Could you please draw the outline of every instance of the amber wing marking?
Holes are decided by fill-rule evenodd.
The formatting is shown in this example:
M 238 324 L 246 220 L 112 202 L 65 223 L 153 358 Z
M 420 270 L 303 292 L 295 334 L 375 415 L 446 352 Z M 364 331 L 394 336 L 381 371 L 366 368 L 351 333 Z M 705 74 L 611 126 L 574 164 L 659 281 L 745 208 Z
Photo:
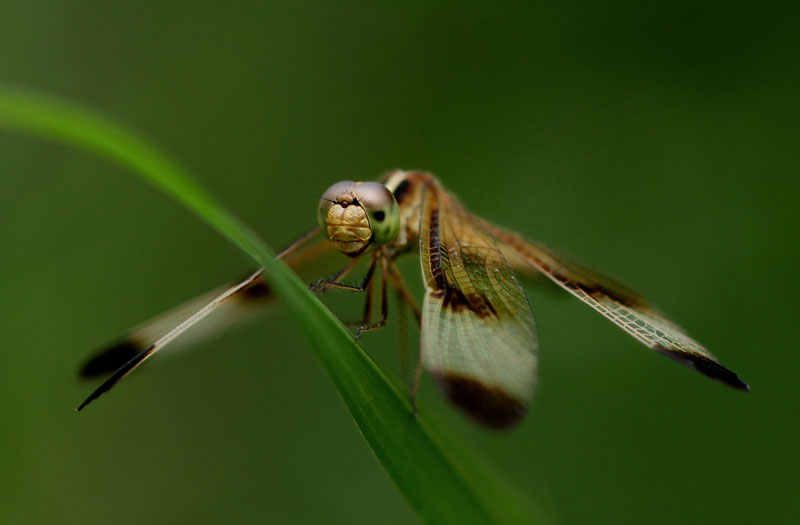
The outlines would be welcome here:
M 532 311 L 525 293 L 508 262 L 490 237 L 471 223 L 466 213 L 455 200 L 432 183 L 426 190 L 420 225 L 420 254 L 426 290 L 423 306 L 421 343 L 423 364 L 432 372 L 451 402 L 485 425 L 497 428 L 506 428 L 515 424 L 524 414 L 533 396 L 536 380 L 536 356 L 538 340 Z

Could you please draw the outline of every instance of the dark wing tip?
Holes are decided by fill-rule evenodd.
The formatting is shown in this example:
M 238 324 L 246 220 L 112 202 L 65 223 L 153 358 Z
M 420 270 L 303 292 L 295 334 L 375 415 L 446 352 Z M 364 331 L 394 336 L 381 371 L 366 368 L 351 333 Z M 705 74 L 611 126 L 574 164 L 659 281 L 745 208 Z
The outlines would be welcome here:
M 449 400 L 456 406 L 480 423 L 488 427 L 501 430 L 511 428 L 520 421 L 527 411 L 527 406 L 521 401 L 498 387 L 486 385 L 476 379 L 457 374 L 437 371 L 434 375 L 438 383 L 443 389 Z
M 146 349 L 146 347 L 131 339 L 124 339 L 102 349 L 90 357 L 81 367 L 79 371 L 79 376 L 86 379 L 90 379 L 105 375 L 115 371 Z
M 112 388 L 115 384 L 129 373 L 145 360 L 148 356 L 152 354 L 156 345 L 152 345 L 144 351 L 140 352 L 121 366 L 104 382 L 89 395 L 76 409 L 76 411 L 81 411 L 90 403 Z
M 749 392 L 751 387 L 739 378 L 737 374 L 712 359 L 705 356 L 672 350 L 662 347 L 657 347 L 656 350 L 663 355 L 683 365 L 693 369 L 711 378 L 739 391 Z
M 93 392 L 93 394 L 83 401 L 79 406 L 75 408 L 75 411 L 78 412 L 82 411 L 86 406 L 99 396 L 99 394 L 95 396 Z

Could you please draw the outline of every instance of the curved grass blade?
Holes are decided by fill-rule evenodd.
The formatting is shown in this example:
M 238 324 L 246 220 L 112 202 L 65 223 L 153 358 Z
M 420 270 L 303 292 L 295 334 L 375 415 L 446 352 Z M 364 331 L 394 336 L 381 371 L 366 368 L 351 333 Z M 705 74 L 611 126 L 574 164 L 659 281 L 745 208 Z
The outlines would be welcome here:
M 312 295 L 289 268 L 274 259 L 274 254 L 256 234 L 223 207 L 182 169 L 131 131 L 92 111 L 52 98 L 23 91 L 0 88 L 0 126 L 77 146 L 128 168 L 164 191 L 250 255 L 264 268 L 265 278 L 302 328 L 351 413 L 360 431 L 401 492 L 426 523 L 531 523 L 544 521 L 528 500 L 476 458 L 459 447 L 446 445 L 451 440 L 423 418 L 415 418 L 405 398 L 357 344 L 340 321 Z

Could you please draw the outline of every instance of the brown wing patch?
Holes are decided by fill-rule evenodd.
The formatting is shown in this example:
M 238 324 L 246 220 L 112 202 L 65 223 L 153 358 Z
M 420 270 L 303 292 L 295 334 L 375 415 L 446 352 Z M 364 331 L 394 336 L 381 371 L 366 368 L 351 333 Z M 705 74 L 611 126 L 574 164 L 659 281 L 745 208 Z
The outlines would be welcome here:
M 464 294 L 461 290 L 448 286 L 444 289 L 431 292 L 432 297 L 442 300 L 442 307 L 451 310 L 455 313 L 461 313 L 468 310 L 474 313 L 479 319 L 498 318 L 498 313 L 485 296 L 479 293 Z
M 526 405 L 519 400 L 498 387 L 488 386 L 478 380 L 462 375 L 447 373 L 433 373 L 434 377 L 445 393 L 450 402 L 484 425 L 498 429 L 506 429 L 515 425 L 526 414 Z
M 458 286 L 457 279 L 452 273 L 450 254 L 447 244 L 443 241 L 440 220 L 440 212 L 439 197 L 434 191 L 430 197 L 433 201 L 428 212 L 428 268 L 431 276 L 432 296 L 442 299 L 444 308 L 450 309 L 457 313 L 466 310 L 472 311 L 481 319 L 499 316 L 487 296 L 474 288 L 465 293 L 462 288 Z M 473 254 L 462 252 L 458 255 L 474 265 L 478 265 L 482 262 Z

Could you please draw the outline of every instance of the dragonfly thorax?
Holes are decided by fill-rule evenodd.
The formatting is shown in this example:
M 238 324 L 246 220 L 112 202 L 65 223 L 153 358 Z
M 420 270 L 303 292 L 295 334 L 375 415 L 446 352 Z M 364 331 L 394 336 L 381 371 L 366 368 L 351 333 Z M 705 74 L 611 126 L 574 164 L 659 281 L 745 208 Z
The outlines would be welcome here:
M 394 196 L 383 184 L 372 182 L 362 182 L 344 181 L 333 185 L 322 196 L 318 210 L 318 219 L 321 229 L 340 251 L 349 255 L 355 255 L 363 252 L 371 243 L 380 244 L 388 244 L 395 240 L 400 230 L 400 212 Z

